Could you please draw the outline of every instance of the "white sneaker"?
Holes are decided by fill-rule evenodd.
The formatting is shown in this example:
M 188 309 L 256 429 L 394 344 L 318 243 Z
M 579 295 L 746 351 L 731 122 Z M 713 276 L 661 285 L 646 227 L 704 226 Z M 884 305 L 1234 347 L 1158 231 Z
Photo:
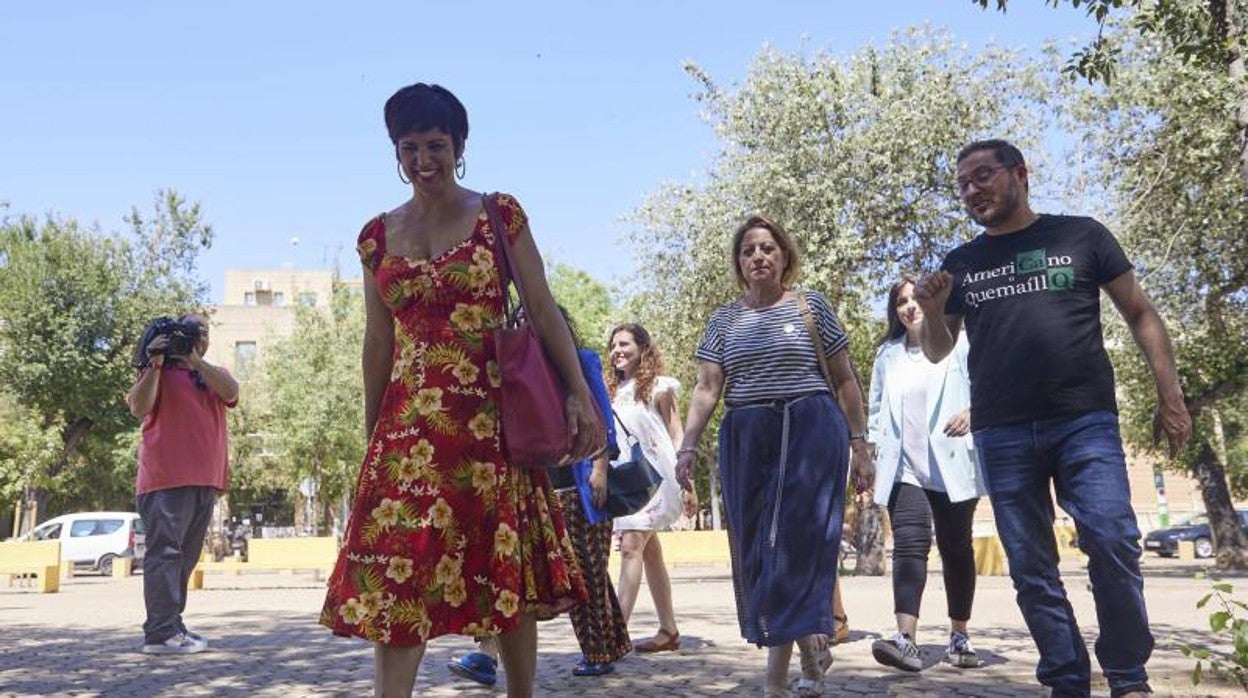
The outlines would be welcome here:
M 872 644 L 872 653 L 877 662 L 906 671 L 915 672 L 921 671 L 923 667 L 921 651 L 909 636 L 897 632 L 892 638 L 877 640 Z
M 189 630 L 184 630 L 183 635 L 191 641 L 201 645 L 206 650 L 209 646 L 209 641 L 205 638 L 197 633 Z
M 950 665 L 961 668 L 977 668 L 979 664 L 979 658 L 968 637 L 961 633 L 955 632 L 950 635 L 950 640 L 946 655 Z
M 154 654 L 158 655 L 169 654 L 189 654 L 203 652 L 206 648 L 206 643 L 196 642 L 183 633 L 179 633 L 161 643 L 149 644 L 143 644 L 141 651 L 146 654 Z

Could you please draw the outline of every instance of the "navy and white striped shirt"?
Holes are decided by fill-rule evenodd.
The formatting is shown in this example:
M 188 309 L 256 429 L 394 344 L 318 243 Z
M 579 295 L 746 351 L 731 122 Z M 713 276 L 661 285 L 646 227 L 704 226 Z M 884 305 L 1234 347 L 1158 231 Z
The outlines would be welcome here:
M 813 344 L 795 298 L 766 308 L 750 309 L 740 301 L 719 307 L 710 319 L 695 355 L 698 360 L 716 363 L 723 368 L 726 386 L 724 399 L 728 406 L 762 400 L 780 399 L 819 391 L 828 392 L 828 386 L 820 369 Z M 823 344 L 826 356 L 830 358 L 848 347 L 848 339 L 826 298 L 816 291 L 804 291 Z

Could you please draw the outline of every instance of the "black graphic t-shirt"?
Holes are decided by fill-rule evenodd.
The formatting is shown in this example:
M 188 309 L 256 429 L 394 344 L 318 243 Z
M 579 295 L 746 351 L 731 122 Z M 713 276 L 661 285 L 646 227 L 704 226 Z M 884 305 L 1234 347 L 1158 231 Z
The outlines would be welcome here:
M 1113 370 L 1104 348 L 1100 315 L 1100 288 L 1133 268 L 1116 240 L 1102 224 L 1088 217 L 1041 215 L 1033 224 L 1015 233 L 999 236 L 980 235 L 949 253 L 941 267 L 952 274 L 955 282 L 945 312 L 964 316 L 970 345 L 968 361 L 972 386 L 972 424 L 976 428 L 1049 418 L 1101 410 L 1116 411 Z

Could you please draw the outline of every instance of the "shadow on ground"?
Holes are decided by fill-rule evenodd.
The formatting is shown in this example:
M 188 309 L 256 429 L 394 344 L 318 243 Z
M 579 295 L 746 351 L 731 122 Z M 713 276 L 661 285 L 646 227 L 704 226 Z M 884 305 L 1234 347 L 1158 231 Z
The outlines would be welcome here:
M 306 613 L 257 609 L 220 613 L 201 619 L 195 629 L 212 639 L 212 650 L 198 655 L 152 656 L 140 654 L 138 628 L 102 629 L 69 620 L 56 626 L 4 624 L 5 643 L 0 653 L 0 696 L 102 695 L 111 696 L 356 696 L 372 694 L 372 646 L 360 640 L 334 637 Z M 562 618 L 540 624 L 541 649 L 536 696 L 617 696 L 629 698 L 762 695 L 760 677 L 766 659 L 763 650 L 686 634 L 679 652 L 629 656 L 618 663 L 616 673 L 602 678 L 577 678 L 569 673 L 579 658 L 568 622 Z M 925 670 L 920 674 L 904 674 L 879 667 L 870 659 L 870 643 L 880 635 L 854 628 L 849 642 L 834 650 L 835 661 L 826 681 L 826 696 L 1045 696 L 1030 678 L 1034 666 L 1019 666 L 1019 656 L 1034 662 L 1034 649 L 1025 628 L 1012 629 L 989 627 L 976 630 L 975 641 L 985 664 L 980 670 L 959 670 L 941 662 L 943 645 L 924 644 Z M 433 641 L 422 665 L 416 693 L 423 696 L 502 696 L 504 686 L 480 687 L 449 675 L 445 663 L 473 646 L 468 638 L 450 637 Z M 1210 640 L 1207 632 L 1154 624 L 1159 650 L 1176 651 L 1185 644 L 1200 645 Z M 725 622 L 724 610 L 690 611 L 681 611 L 688 627 L 719 626 Z M 682 585 L 727 579 L 727 571 L 713 571 L 677 581 Z M 213 592 L 231 591 L 228 580 L 214 578 Z
M 82 628 L 49 629 L 35 626 L 9 626 L 5 636 L 21 639 L 6 649 L 0 672 L 0 693 L 7 695 L 210 696 L 351 696 L 371 693 L 372 650 L 365 642 L 334 637 L 305 617 L 280 618 L 251 612 L 220 615 L 200 630 L 212 638 L 212 651 L 197 655 L 149 656 L 139 653 L 136 633 Z M 544 650 L 540 658 L 537 695 L 654 696 L 751 696 L 761 694 L 758 673 L 764 658 L 742 653 L 741 647 L 725 648 L 698 637 L 685 637 L 680 652 L 628 657 L 617 664 L 617 674 L 597 679 L 571 677 L 570 670 L 580 656 L 574 651 Z M 921 675 L 868 671 L 833 664 L 824 695 L 1043 695 L 1033 683 L 1013 682 L 990 669 L 1008 661 L 1002 654 L 1028 650 L 1030 639 L 1025 632 L 987 631 L 976 637 L 984 652 L 986 668 L 980 671 L 959 670 L 938 662 L 944 647 L 924 645 L 927 669 Z M 499 695 L 501 686 L 489 690 L 455 679 L 444 669 L 447 660 L 470 647 L 466 638 L 446 638 L 433 643 L 423 663 L 417 691 L 423 695 Z M 1203 634 L 1158 626 L 1157 634 L 1173 646 L 1202 641 Z M 869 655 L 869 637 L 865 634 L 836 650 L 837 657 Z M 566 621 L 558 620 L 541 625 L 543 638 L 570 631 Z

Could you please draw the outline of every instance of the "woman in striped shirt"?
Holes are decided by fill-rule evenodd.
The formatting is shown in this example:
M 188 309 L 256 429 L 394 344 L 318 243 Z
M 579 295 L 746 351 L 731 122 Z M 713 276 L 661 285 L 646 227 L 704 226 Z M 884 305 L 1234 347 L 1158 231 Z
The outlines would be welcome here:
M 683 485 L 689 480 L 699 439 L 722 395 L 727 407 L 720 428 L 719 464 L 733 561 L 734 586 L 742 635 L 749 641 L 769 648 L 765 695 L 786 695 L 788 667 L 794 641 L 801 652 L 802 675 L 796 685 L 798 696 L 821 696 L 824 672 L 830 664 L 827 636 L 833 632 L 831 600 L 835 583 L 849 461 L 859 492 L 871 487 L 873 467 L 865 441 L 866 422 L 862 394 L 847 352 L 848 340 L 825 297 L 816 292 L 792 290 L 800 269 L 798 251 L 781 226 L 760 216 L 751 216 L 737 230 L 732 241 L 733 268 L 744 297 L 719 309 L 711 316 L 696 354 L 700 364 L 678 456 L 677 474 Z

